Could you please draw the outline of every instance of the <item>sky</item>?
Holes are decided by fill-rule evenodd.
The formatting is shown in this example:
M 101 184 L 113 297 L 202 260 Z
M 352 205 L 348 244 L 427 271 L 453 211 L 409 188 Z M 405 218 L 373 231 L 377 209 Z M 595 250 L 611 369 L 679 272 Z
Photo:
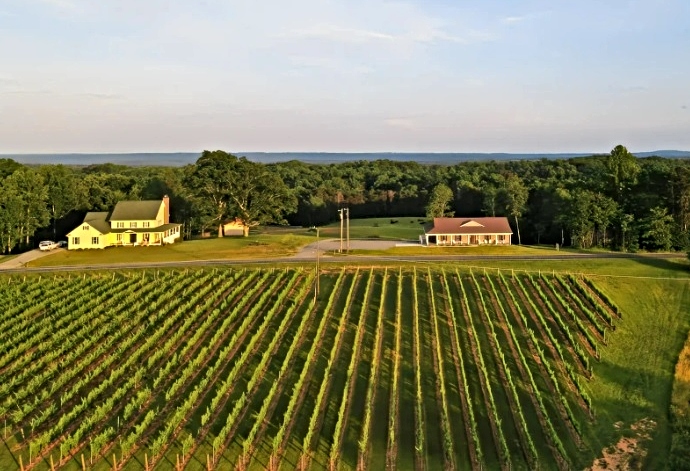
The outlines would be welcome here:
M 690 2 L 686 0 L 483 0 L 61 0 L 0 0 L 0 153 L 166 152 L 220 149 L 229 151 L 420 152 L 607 152 L 620 143 L 632 151 L 668 149 L 690 150 Z

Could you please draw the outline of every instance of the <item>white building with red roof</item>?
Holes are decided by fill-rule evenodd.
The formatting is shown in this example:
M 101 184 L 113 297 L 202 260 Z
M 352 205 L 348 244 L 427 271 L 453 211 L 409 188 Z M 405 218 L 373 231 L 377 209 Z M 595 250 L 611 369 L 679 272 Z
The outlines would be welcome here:
M 422 237 L 422 241 L 425 245 L 446 246 L 505 245 L 511 245 L 511 237 L 513 232 L 506 217 L 480 217 L 476 218 L 434 218 L 433 223 L 425 227 L 425 233 Z

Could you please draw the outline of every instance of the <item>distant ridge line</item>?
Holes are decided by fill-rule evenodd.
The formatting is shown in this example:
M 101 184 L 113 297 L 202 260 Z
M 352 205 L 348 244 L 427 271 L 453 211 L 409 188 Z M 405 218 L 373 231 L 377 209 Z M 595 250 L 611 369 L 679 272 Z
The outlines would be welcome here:
M 415 162 L 422 164 L 433 164 L 450 165 L 462 162 L 500 161 L 548 159 L 565 159 L 595 155 L 603 155 L 606 153 L 490 153 L 376 152 L 232 152 L 235 155 L 246 157 L 250 160 L 265 163 L 276 163 L 297 160 L 305 163 L 324 164 L 363 161 L 384 160 Z M 0 158 L 11 158 L 23 164 L 59 164 L 81 166 L 109 163 L 131 166 L 181 166 L 194 163 L 202 152 L 151 152 L 149 153 L 58 153 L 0 154 Z M 656 156 L 664 158 L 690 158 L 690 151 L 670 150 L 658 150 L 646 152 L 632 152 L 637 156 L 642 158 Z

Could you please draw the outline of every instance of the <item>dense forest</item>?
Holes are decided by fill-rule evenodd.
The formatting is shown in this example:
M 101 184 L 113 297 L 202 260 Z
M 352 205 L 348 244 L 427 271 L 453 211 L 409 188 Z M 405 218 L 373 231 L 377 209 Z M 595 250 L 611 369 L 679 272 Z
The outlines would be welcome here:
M 352 218 L 447 215 L 464 216 L 508 216 L 518 244 L 518 228 L 521 243 L 571 245 L 585 248 L 602 247 L 625 251 L 690 249 L 690 160 L 653 157 L 637 158 L 620 145 L 606 155 L 555 160 L 465 162 L 446 166 L 384 160 L 323 164 L 309 164 L 297 161 L 263 165 L 219 151 L 204 151 L 195 164 L 182 167 L 133 167 L 105 164 L 76 167 L 57 165 L 24 166 L 10 159 L 0 159 L 0 252 L 7 253 L 32 248 L 43 238 L 60 239 L 78 224 L 86 211 L 108 211 L 122 199 L 157 199 L 166 194 L 171 197 L 171 219 L 184 224 L 185 238 L 213 229 L 226 220 L 240 218 L 252 226 L 261 224 L 322 225 L 336 220 L 338 207 L 348 206 Z

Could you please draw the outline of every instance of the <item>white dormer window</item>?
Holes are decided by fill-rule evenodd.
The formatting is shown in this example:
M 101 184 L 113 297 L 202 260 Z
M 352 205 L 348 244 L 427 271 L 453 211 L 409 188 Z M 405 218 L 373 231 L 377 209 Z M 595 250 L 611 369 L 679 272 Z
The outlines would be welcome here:
M 116 228 L 123 228 L 125 227 L 124 222 L 117 222 L 116 224 Z
M 478 222 L 473 220 L 470 220 L 460 225 L 460 227 L 484 227 L 483 225 Z
M 137 223 L 135 222 L 130 222 L 130 228 L 135 228 L 137 227 Z
M 142 223 L 144 225 L 141 227 L 145 228 L 149 228 L 150 226 L 150 222 L 146 221 Z

